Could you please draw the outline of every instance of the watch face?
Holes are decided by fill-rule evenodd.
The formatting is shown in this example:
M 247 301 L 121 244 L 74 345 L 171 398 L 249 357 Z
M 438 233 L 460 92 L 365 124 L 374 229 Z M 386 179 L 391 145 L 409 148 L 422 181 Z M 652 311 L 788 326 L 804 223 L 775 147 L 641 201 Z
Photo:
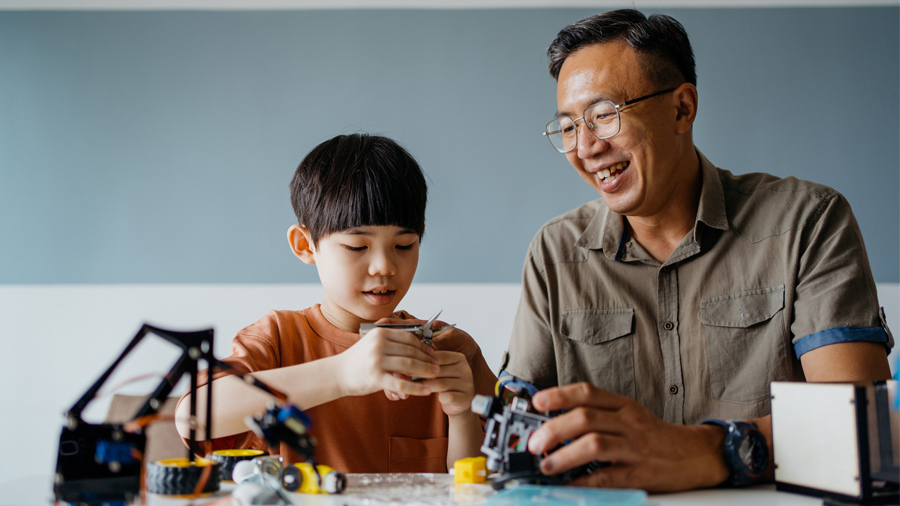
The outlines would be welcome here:
M 743 440 L 738 450 L 738 455 L 740 459 L 748 468 L 752 468 L 753 448 L 754 444 L 753 443 L 752 438 L 747 437 L 743 439 Z
M 750 475 L 759 475 L 765 470 L 768 464 L 768 451 L 765 440 L 758 431 L 752 429 L 744 432 L 742 440 L 740 445 L 737 449 L 737 455 L 744 465 Z

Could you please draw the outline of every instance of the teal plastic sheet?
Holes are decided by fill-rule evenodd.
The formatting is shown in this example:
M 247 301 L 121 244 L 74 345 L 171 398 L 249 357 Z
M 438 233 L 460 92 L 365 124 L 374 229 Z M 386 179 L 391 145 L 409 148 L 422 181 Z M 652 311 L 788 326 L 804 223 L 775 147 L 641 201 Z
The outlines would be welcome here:
M 552 486 L 520 485 L 506 489 L 488 497 L 487 506 L 519 506 L 533 504 L 538 504 L 542 506 L 576 506 L 580 505 L 611 506 L 642 506 L 646 504 L 647 494 L 642 490 L 619 489 L 602 489 Z

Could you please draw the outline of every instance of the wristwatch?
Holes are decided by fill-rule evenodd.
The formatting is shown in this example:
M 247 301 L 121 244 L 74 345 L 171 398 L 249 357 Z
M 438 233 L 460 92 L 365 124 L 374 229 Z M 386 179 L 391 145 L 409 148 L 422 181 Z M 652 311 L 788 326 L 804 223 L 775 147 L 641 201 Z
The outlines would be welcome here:
M 743 486 L 761 482 L 768 466 L 769 454 L 766 438 L 758 429 L 756 423 L 734 420 L 709 419 L 700 423 L 718 425 L 726 429 L 726 435 L 724 441 L 724 460 L 730 474 L 724 484 L 735 486 Z

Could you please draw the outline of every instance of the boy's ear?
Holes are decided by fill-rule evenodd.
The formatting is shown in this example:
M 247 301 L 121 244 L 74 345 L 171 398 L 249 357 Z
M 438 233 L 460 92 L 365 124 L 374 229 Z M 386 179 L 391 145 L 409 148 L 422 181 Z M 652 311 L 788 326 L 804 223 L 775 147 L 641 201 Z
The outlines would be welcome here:
M 309 232 L 307 228 L 299 225 L 292 225 L 287 232 L 287 237 L 294 255 L 298 257 L 302 261 L 307 264 L 315 264 L 315 259 Z

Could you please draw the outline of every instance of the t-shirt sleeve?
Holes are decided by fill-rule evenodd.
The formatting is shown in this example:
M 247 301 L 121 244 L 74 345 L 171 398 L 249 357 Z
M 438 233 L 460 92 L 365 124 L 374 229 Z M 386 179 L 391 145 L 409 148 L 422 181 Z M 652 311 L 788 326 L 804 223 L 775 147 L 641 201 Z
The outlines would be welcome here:
M 797 357 L 820 346 L 841 342 L 863 341 L 884 343 L 888 349 L 893 348 L 893 340 L 878 304 L 876 289 L 860 229 L 846 199 L 837 192 L 825 196 L 819 207 L 804 228 L 801 244 L 802 249 L 798 268 L 793 317 L 791 324 L 792 342 Z
M 528 252 L 523 270 L 521 295 L 506 357 L 504 357 L 504 370 L 510 374 L 541 387 L 557 386 L 558 380 L 552 333 L 551 305 L 545 265 L 541 254 L 540 242 L 543 236 L 539 234 L 532 242 Z

